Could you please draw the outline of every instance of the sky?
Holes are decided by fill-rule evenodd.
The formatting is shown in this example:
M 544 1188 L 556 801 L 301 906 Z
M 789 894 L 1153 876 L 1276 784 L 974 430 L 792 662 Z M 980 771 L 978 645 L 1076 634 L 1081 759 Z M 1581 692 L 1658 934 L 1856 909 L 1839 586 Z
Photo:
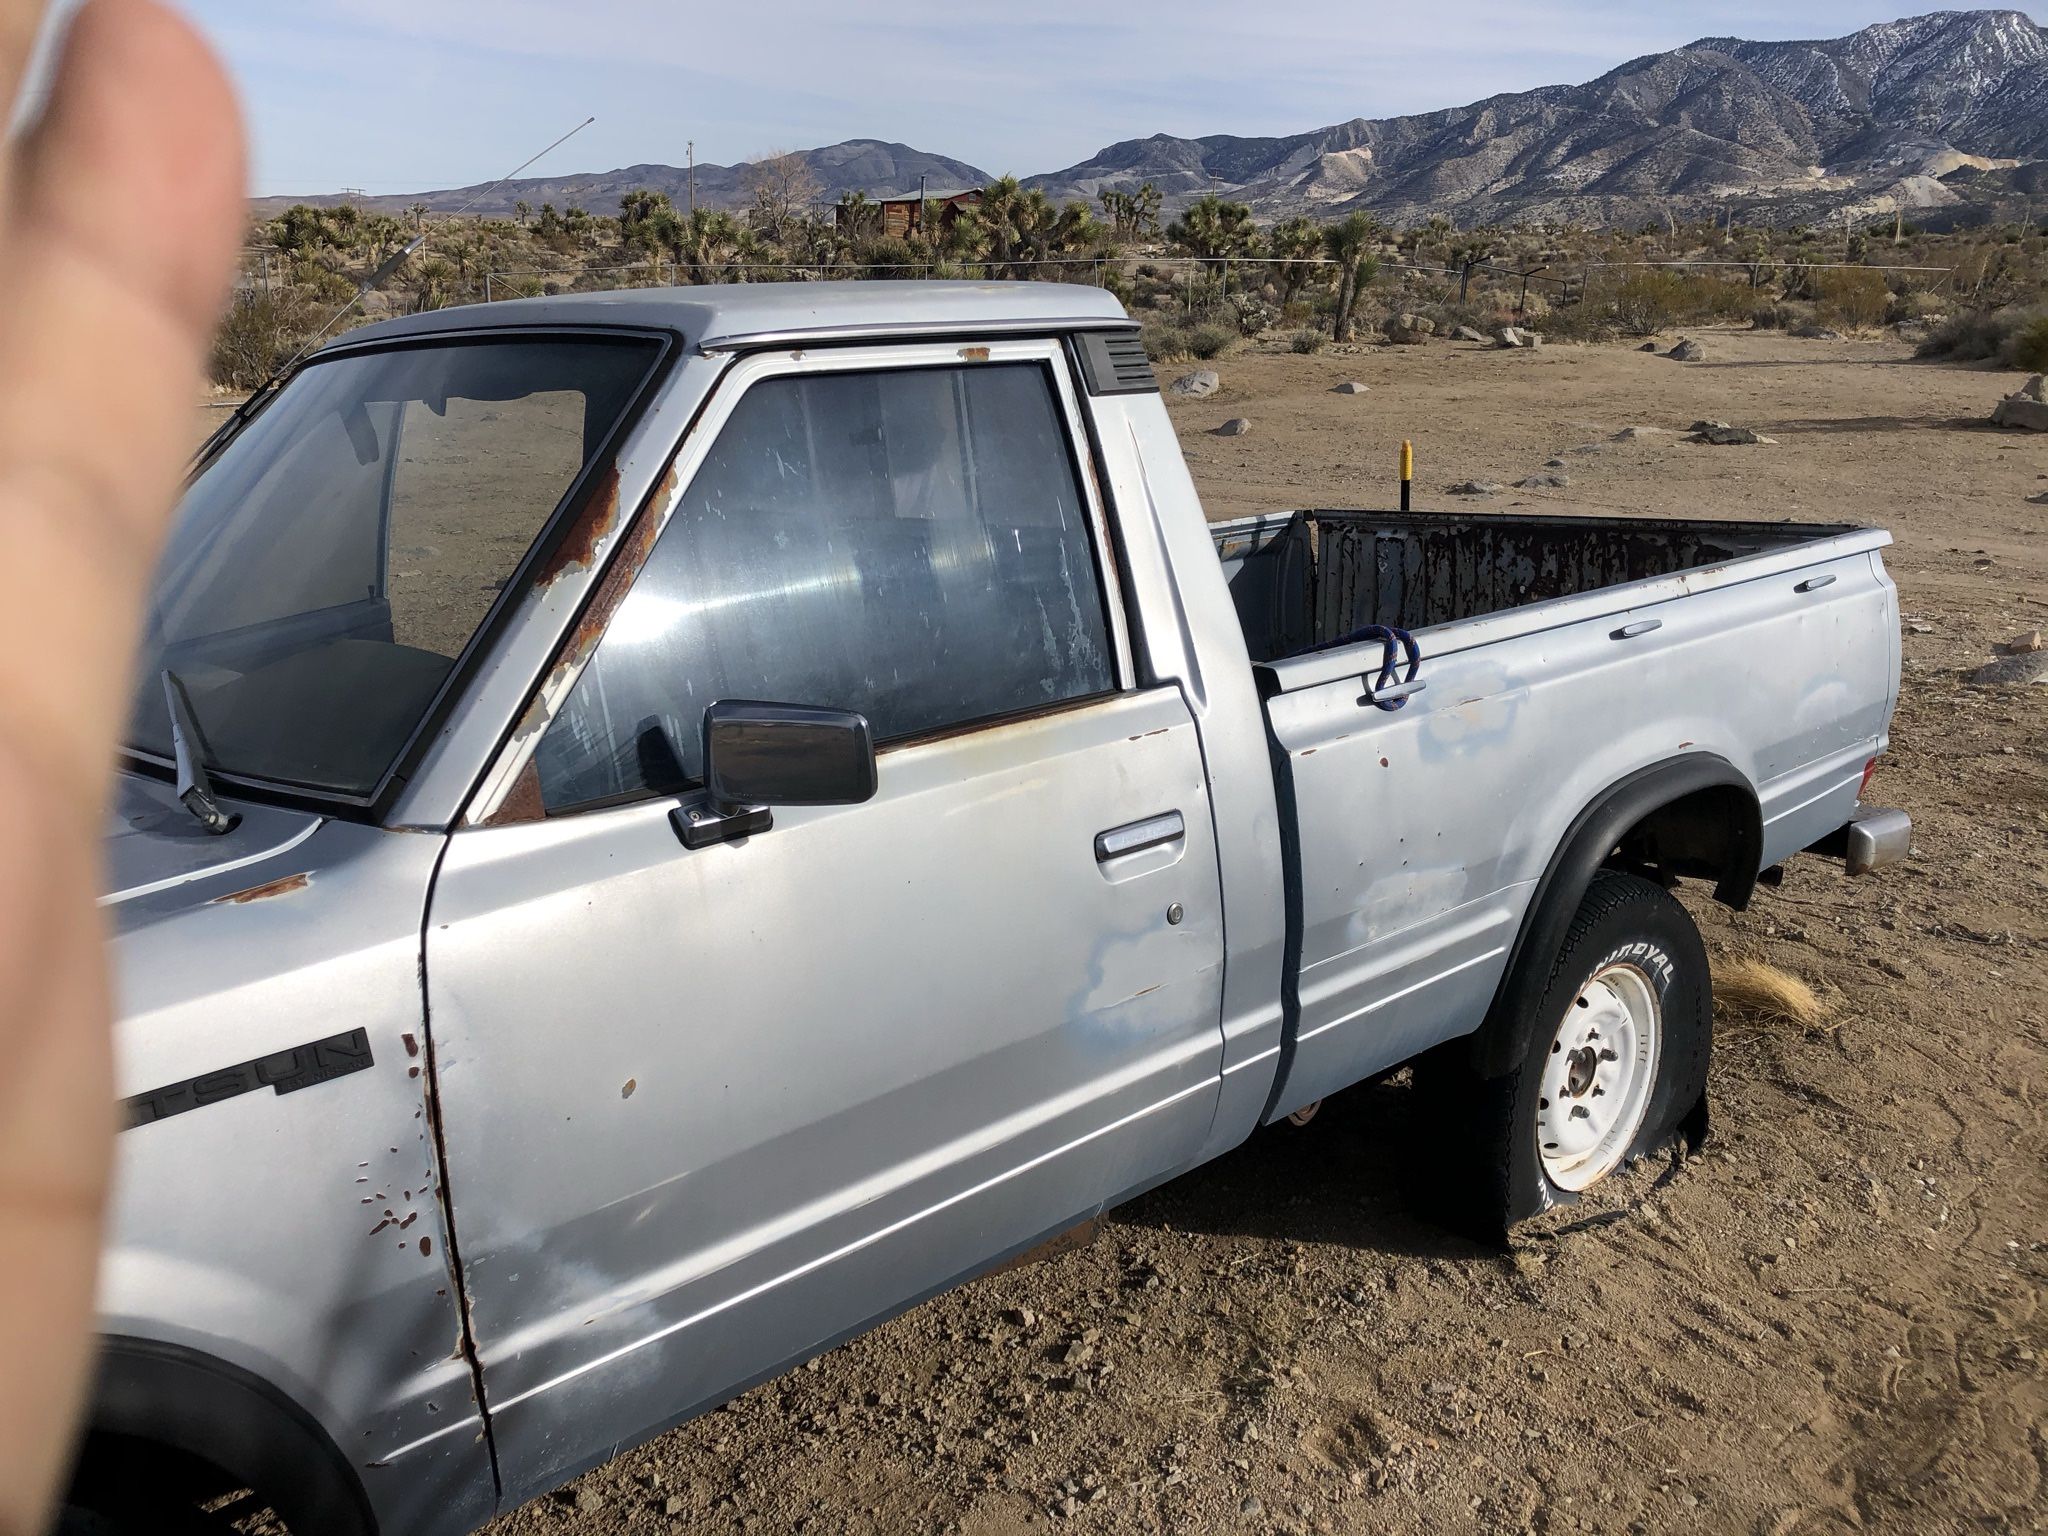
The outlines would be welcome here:
M 562 174 L 646 163 L 681 164 L 693 139 L 699 163 L 726 163 L 858 137 L 897 141 L 999 174 L 1058 170 L 1113 142 L 1157 133 L 1283 135 L 1342 121 L 1455 106 L 1501 92 L 1590 79 L 1628 59 L 1711 35 L 1773 38 L 1832 37 L 1912 11 L 1865 0 L 1738 0 L 1698 5 L 1639 0 L 1467 0 L 1449 15 L 1433 6 L 1354 0 L 1036 0 L 1028 6 L 967 0 L 779 0 L 773 5 L 664 0 L 182 0 L 228 61 L 250 122 L 255 194 L 422 191 L 492 180 L 591 114 L 598 120 L 526 174 Z M 2048 24 L 2048 0 L 2012 6 Z

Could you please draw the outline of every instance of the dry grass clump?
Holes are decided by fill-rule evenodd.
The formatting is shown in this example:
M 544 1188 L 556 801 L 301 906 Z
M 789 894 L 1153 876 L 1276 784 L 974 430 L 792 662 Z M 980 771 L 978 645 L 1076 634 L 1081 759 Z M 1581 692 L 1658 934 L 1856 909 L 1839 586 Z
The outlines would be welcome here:
M 1738 956 L 1715 958 L 1711 968 L 1716 1009 L 1735 1020 L 1761 1025 L 1792 1026 L 1809 1029 L 1822 1025 L 1833 1010 L 1805 980 L 1758 958 Z

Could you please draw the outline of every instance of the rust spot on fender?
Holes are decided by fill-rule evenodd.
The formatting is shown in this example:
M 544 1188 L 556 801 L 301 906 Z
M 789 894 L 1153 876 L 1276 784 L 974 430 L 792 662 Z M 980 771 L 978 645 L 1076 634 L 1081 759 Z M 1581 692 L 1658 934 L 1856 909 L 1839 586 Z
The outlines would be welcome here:
M 418 1042 L 414 1034 L 406 1032 L 401 1035 L 402 1042 L 409 1057 L 416 1058 L 419 1054 Z M 364 1164 L 358 1166 L 368 1166 Z
M 617 526 L 619 519 L 619 469 L 614 460 L 598 474 L 584 500 L 561 535 L 536 579 L 539 586 L 545 588 L 573 571 L 590 567 L 602 542 Z
M 291 894 L 310 886 L 311 874 L 302 872 L 280 878 L 215 898 L 210 904 L 245 904 Z
M 630 1099 L 637 1087 L 637 1079 L 629 1078 L 622 1087 L 620 1094 L 621 1099 Z

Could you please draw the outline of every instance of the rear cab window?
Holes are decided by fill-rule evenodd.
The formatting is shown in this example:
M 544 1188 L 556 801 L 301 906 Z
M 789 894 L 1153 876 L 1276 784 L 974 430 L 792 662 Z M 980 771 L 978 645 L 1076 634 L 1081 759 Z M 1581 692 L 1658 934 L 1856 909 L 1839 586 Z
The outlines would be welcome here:
M 537 762 L 543 805 L 551 812 L 688 789 L 700 780 L 703 711 L 719 699 L 753 699 L 855 710 L 867 716 L 878 743 L 899 743 L 1114 692 L 1118 685 L 1115 633 L 1092 523 L 1050 358 L 1036 357 L 967 364 L 797 371 L 755 379 L 735 401 L 586 668 L 538 745 Z

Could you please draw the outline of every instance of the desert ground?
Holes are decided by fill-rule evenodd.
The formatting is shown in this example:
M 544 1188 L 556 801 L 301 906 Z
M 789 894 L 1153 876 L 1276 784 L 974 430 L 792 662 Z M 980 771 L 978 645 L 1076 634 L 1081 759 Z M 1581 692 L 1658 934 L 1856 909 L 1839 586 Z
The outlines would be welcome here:
M 1402 1078 L 1335 1097 L 1306 1128 L 1285 1127 L 1107 1217 L 1092 1246 L 967 1285 L 500 1519 L 493 1536 L 627 1532 L 1358 1532 L 2012 1532 L 2048 1530 L 2048 686 L 1987 689 L 1963 681 L 2001 643 L 2048 620 L 2047 439 L 1981 424 L 2018 376 L 1911 362 L 1903 344 L 1705 331 L 1706 361 L 1684 364 L 1619 345 L 1514 352 L 1453 343 L 1224 357 L 1219 395 L 1170 405 L 1212 517 L 1299 506 L 1392 505 L 1398 441 L 1415 441 L 1418 506 L 1450 505 L 1449 484 L 1561 473 L 1564 487 L 1496 493 L 1473 506 L 1878 523 L 1898 537 L 1887 556 L 1906 616 L 1902 705 L 1870 798 L 1911 811 L 1917 846 L 1908 863 L 1857 882 L 1807 856 L 1739 915 L 1688 892 L 1717 962 L 1757 957 L 1812 985 L 1829 1013 L 1804 1025 L 1723 1008 L 1712 1087 L 1715 1134 L 1704 1156 L 1649 1168 L 1502 1252 L 1446 1235 L 1408 1205 L 1399 1178 L 1414 1126 Z M 1756 427 L 1776 444 L 1711 448 L 1680 437 L 1697 417 Z M 1247 435 L 1210 435 L 1242 415 Z

